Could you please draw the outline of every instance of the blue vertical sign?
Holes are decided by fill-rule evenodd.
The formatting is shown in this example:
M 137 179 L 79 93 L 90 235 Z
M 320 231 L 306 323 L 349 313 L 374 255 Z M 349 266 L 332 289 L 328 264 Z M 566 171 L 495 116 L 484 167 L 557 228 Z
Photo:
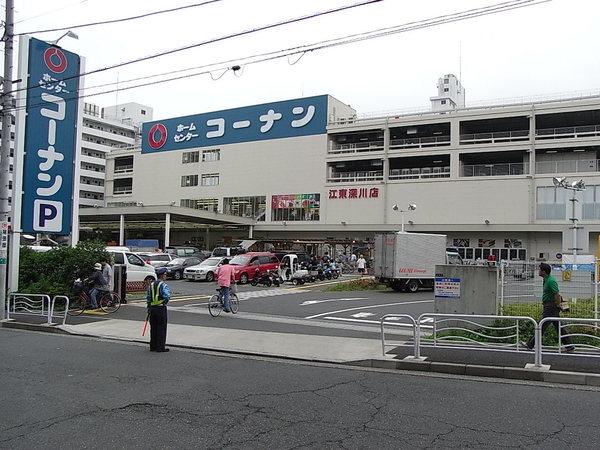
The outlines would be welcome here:
M 37 39 L 31 38 L 29 42 L 28 73 L 28 90 L 27 94 L 23 175 L 22 224 L 23 232 L 43 232 L 64 235 L 70 234 L 72 226 L 72 202 L 74 179 L 74 164 L 76 148 L 80 62 L 79 56 Z

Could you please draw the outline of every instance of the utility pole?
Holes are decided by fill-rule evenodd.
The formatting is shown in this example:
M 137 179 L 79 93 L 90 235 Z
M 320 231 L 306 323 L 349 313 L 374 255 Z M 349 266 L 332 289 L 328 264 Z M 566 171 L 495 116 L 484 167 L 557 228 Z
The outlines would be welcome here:
M 2 99 L 2 136 L 0 150 L 0 223 L 2 235 L 0 242 L 0 320 L 5 319 L 6 309 L 6 284 L 7 280 L 8 222 L 10 213 L 8 200 L 9 194 L 9 164 L 11 140 L 12 118 L 12 100 L 13 60 L 14 16 L 14 0 L 5 0 L 6 10 L 5 29 L 3 38 L 4 44 L 4 73 Z

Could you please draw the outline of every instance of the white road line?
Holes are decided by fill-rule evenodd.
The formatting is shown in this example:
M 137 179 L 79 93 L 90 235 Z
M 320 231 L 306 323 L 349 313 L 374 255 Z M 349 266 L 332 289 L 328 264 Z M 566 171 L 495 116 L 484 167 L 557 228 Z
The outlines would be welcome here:
M 302 306 L 306 306 L 316 304 L 329 302 L 348 301 L 361 300 L 365 300 L 369 298 L 339 298 L 337 299 L 317 300 L 311 300 L 305 301 L 299 305 Z
M 388 306 L 407 305 L 412 304 L 429 303 L 433 303 L 435 300 L 427 300 L 423 301 L 401 302 L 395 303 L 391 303 L 376 305 L 366 306 L 360 307 L 328 312 L 323 313 L 311 316 L 305 317 L 305 319 L 311 319 L 319 317 L 351 311 L 375 308 Z
M 354 322 L 362 323 L 375 324 L 380 325 L 380 321 L 373 320 L 359 319 L 350 318 L 330 317 L 329 316 L 324 319 L 337 321 Z M 390 323 L 386 322 L 386 326 L 389 325 L 391 326 L 410 327 L 412 328 L 413 325 L 409 323 Z M 422 325 L 421 328 L 426 328 L 431 330 L 432 326 Z

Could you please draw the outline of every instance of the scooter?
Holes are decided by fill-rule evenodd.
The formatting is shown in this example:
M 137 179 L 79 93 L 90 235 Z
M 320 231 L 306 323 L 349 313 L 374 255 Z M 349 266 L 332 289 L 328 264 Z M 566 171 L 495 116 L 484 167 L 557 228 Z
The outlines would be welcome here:
M 259 284 L 269 287 L 273 285 L 279 288 L 281 281 L 277 274 L 273 273 L 269 270 L 268 270 L 262 274 L 257 273 L 250 282 L 253 287 Z

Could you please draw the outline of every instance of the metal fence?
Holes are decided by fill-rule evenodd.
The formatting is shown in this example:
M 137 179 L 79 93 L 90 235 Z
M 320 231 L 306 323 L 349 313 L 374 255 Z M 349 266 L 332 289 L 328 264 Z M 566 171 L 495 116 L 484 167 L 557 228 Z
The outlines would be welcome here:
M 501 261 L 498 292 L 499 315 L 514 315 L 534 317 L 541 317 L 542 303 L 543 279 L 538 275 L 539 267 L 539 262 L 525 261 Z M 565 301 L 569 303 L 570 310 L 566 315 L 570 317 L 589 318 L 598 319 L 598 286 L 596 268 L 597 264 L 573 266 L 559 262 L 549 262 L 552 268 L 552 274 L 558 282 L 560 293 Z
M 7 311 L 6 316 L 7 320 L 14 320 L 10 315 L 23 315 L 36 316 L 45 318 L 48 325 L 56 324 L 52 319 L 61 317 L 63 326 L 66 321 L 67 312 L 69 307 L 69 298 L 66 296 L 58 295 L 51 299 L 49 295 L 43 294 L 31 294 L 13 293 L 8 296 Z

